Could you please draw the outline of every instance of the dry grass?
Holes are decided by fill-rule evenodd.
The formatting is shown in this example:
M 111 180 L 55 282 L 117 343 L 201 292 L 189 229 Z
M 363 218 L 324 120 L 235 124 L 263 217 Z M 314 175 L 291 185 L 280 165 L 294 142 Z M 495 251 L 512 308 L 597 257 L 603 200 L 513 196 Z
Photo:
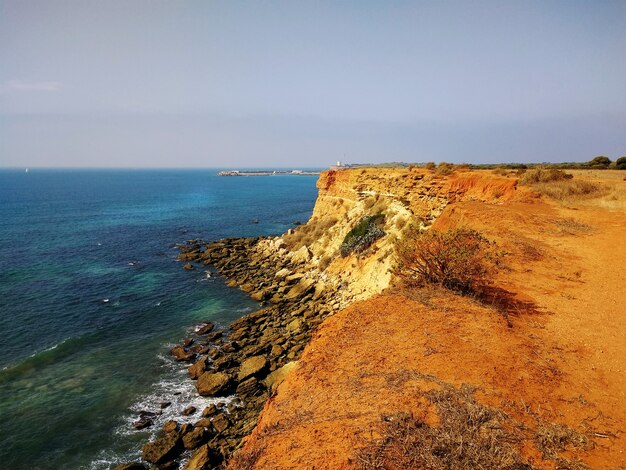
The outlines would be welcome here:
M 500 469 L 515 470 L 532 470 L 532 466 L 521 455 L 520 448 L 524 445 L 535 444 L 545 460 L 555 462 L 558 469 L 589 470 L 587 466 L 578 460 L 570 460 L 561 455 L 562 451 L 588 449 L 591 444 L 587 437 L 565 426 L 541 423 L 534 432 L 501 411 L 481 404 L 474 397 L 475 388 L 466 385 L 456 388 L 433 377 L 425 379 L 438 384 L 440 388 L 423 393 L 426 400 L 435 408 L 439 422 L 434 425 L 428 424 L 424 418 L 405 413 L 383 416 L 376 432 L 381 437 L 371 438 L 355 453 L 357 463 L 364 469 L 387 469 L 474 470 Z
M 436 408 L 440 423 L 436 426 L 431 426 L 422 419 L 403 413 L 383 417 L 380 427 L 381 438 L 372 440 L 363 448 L 357 452 L 357 460 L 364 469 L 426 468 L 434 470 L 467 469 L 530 468 L 524 461 L 515 445 L 522 440 L 522 436 L 511 426 L 511 422 L 504 413 L 476 402 L 472 387 L 464 386 L 459 389 L 446 385 L 440 389 L 428 392 L 424 395 Z
M 599 183 L 586 180 L 574 179 L 573 175 L 557 169 L 535 169 L 522 173 L 519 179 L 520 184 L 529 185 L 537 192 L 558 201 L 567 202 L 600 197 L 607 193 L 607 188 L 603 185 Z
M 601 184 L 589 181 L 579 180 L 560 180 L 562 181 L 544 182 L 531 185 L 534 190 L 555 200 L 565 202 L 599 197 L 605 194 L 606 190 Z

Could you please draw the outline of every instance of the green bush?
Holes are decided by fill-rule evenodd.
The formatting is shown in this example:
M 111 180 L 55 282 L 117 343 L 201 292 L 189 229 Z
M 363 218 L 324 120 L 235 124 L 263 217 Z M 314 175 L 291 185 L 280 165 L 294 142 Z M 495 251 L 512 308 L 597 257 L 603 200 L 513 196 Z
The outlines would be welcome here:
M 374 243 L 378 239 L 386 234 L 379 226 L 384 219 L 384 214 L 380 213 L 379 214 L 363 217 L 359 223 L 346 235 L 340 247 L 340 253 L 343 258 L 354 252 L 358 253 L 363 251 Z
M 622 170 L 626 170 L 626 156 L 625 156 L 618 158 L 615 163 L 616 163 L 616 168 Z
M 603 168 L 607 167 L 611 164 L 611 160 L 608 157 L 604 156 L 598 156 L 589 161 L 587 165 L 594 167 L 599 167 Z
M 491 243 L 477 231 L 469 228 L 454 228 L 444 232 L 432 229 L 425 232 L 420 232 L 415 229 L 405 238 L 398 248 L 398 266 L 397 273 L 410 284 L 418 285 L 424 283 L 438 284 L 449 289 L 464 293 L 475 292 L 481 287 L 490 283 L 492 274 L 496 271 L 496 263 L 491 248 Z

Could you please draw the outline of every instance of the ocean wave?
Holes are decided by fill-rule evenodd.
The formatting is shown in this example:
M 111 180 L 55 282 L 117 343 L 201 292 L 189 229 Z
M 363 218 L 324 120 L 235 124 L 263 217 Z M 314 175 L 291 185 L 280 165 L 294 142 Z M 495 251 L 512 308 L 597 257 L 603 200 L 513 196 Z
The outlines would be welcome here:
M 33 353 L 17 362 L 11 363 L 0 369 L 0 383 L 6 380 L 10 380 L 26 371 L 36 368 L 42 367 L 54 362 L 64 356 L 71 353 L 83 343 L 83 336 L 81 336 L 67 338 L 51 346 Z
M 123 423 L 113 431 L 119 438 L 139 438 L 143 442 L 154 439 L 167 421 L 174 420 L 181 424 L 188 423 L 192 424 L 199 419 L 204 408 L 212 404 L 221 403 L 227 405 L 233 402 L 234 396 L 215 398 L 203 397 L 198 394 L 193 381 L 189 379 L 186 367 L 176 362 L 170 357 L 164 354 L 158 355 L 164 369 L 163 377 L 151 386 L 151 391 L 141 396 L 129 407 L 129 411 L 123 419 Z M 136 449 L 123 455 L 108 451 L 102 451 L 90 466 L 90 470 L 101 470 L 110 468 L 121 463 L 140 459 L 141 455 L 140 450 Z M 141 412 L 156 413 L 151 418 L 153 425 L 147 428 L 140 430 L 135 429 L 134 424 L 139 418 Z M 195 407 L 197 411 L 189 416 L 184 416 L 182 411 L 191 406 Z M 168 403 L 164 408 L 161 407 Z

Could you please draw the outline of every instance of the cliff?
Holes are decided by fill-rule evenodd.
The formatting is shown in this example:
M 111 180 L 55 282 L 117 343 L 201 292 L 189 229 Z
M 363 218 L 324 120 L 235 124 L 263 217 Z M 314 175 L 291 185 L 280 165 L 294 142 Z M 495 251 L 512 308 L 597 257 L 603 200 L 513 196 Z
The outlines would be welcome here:
M 269 398 L 256 427 L 230 468 L 542 468 L 619 468 L 625 465 L 626 442 L 620 429 L 626 422 L 626 346 L 622 340 L 626 298 L 623 287 L 626 250 L 621 240 L 626 230 L 626 213 L 604 209 L 606 200 L 556 203 L 518 184 L 515 175 L 500 176 L 485 172 L 458 172 L 443 177 L 420 169 L 359 169 L 323 173 L 318 181 L 319 195 L 311 221 L 282 238 L 263 243 L 284 245 L 284 257 L 304 256 L 303 271 L 328 286 L 340 286 L 333 294 L 341 308 L 317 327 L 293 370 Z M 467 226 L 478 230 L 501 250 L 504 262 L 492 285 L 497 303 L 465 297 L 437 288 L 407 288 L 395 282 L 392 268 L 394 246 L 411 224 L 438 229 Z M 362 252 L 343 257 L 337 253 L 345 236 L 363 217 L 384 212 L 383 236 Z M 624 182 L 613 183 L 623 198 Z
M 168 422 L 160 438 L 144 447 L 144 459 L 158 466 L 172 466 L 189 457 L 185 470 L 213 468 L 505 468 L 509 469 L 614 468 L 625 466 L 626 441 L 620 430 L 626 419 L 626 345 L 622 339 L 626 297 L 623 287 L 626 250 L 621 238 L 626 231 L 626 183 L 611 173 L 576 176 L 576 181 L 533 187 L 519 185 L 516 173 L 456 170 L 447 175 L 418 168 L 394 169 L 362 168 L 323 172 L 317 182 L 319 193 L 310 221 L 279 237 L 223 240 L 209 244 L 194 240 L 181 247 L 180 259 L 188 270 L 199 264 L 215 266 L 231 287 L 238 287 L 262 303 L 261 309 L 233 323 L 228 330 L 216 331 L 208 324 L 171 351 L 178 360 L 190 362 L 189 373 L 203 396 L 234 396 L 230 402 L 205 410 L 194 426 Z M 409 286 L 397 275 L 398 247 L 415 232 L 440 232 L 461 226 L 478 231 L 496 251 L 499 269 L 483 292 L 463 296 L 437 286 Z M 556 201 L 538 193 L 569 196 Z

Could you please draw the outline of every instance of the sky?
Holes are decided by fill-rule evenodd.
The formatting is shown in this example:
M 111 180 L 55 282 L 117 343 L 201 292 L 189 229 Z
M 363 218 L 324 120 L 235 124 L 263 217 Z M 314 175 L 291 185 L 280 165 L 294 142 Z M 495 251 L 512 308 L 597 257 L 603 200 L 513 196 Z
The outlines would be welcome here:
M 626 1 L 532 1 L 327 1 L 43 0 L 0 0 L 0 167 L 325 167 L 339 160 L 349 163 L 446 161 L 456 163 L 587 161 L 599 154 L 613 159 L 626 154 Z

